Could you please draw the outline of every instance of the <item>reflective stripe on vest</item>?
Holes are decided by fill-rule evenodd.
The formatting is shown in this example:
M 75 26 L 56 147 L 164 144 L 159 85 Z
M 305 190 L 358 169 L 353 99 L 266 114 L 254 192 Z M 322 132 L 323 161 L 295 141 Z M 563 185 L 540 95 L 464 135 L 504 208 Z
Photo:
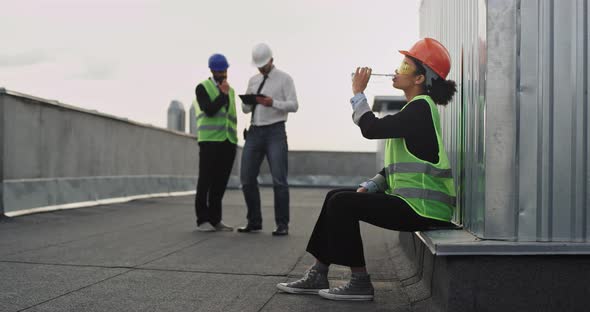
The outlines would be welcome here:
M 389 165 L 386 169 L 386 174 L 393 174 L 394 172 L 401 173 L 423 173 L 432 176 L 437 177 L 448 178 L 452 178 L 452 169 L 441 169 L 437 168 L 430 164 L 426 163 L 397 163 Z
M 230 116 L 230 115 L 220 111 L 213 116 L 211 117 L 220 117 L 227 118 L 231 121 L 235 123 L 237 123 L 237 118 L 234 116 Z M 204 113 L 200 113 L 197 117 L 196 116 L 197 121 L 201 118 L 206 117 L 208 116 Z
M 197 126 L 197 130 L 205 131 L 209 130 L 214 131 L 225 131 L 227 127 L 226 126 L 208 125 Z
M 206 141 L 223 141 L 228 140 L 237 145 L 237 121 L 235 103 L 235 92 L 231 87 L 228 95 L 229 99 L 229 105 L 222 107 L 214 116 L 208 116 L 203 112 L 202 112 L 196 99 L 193 103 L 195 110 L 195 114 L 197 129 L 197 137 L 199 142 Z M 220 92 L 215 84 L 212 80 L 208 79 L 200 83 L 205 89 L 212 103 L 220 94 Z
M 396 188 L 393 193 L 399 195 L 403 197 L 414 198 L 419 198 L 427 200 L 439 201 L 444 203 L 448 205 L 454 206 L 456 200 L 455 196 L 451 196 L 442 192 L 424 189 L 414 188 Z
M 439 115 L 434 103 L 430 97 L 422 95 L 412 99 L 402 110 L 414 101 L 421 99 L 425 100 L 429 105 L 437 140 L 439 161 L 435 164 L 419 159 L 408 150 L 404 138 L 391 138 L 386 140 L 385 149 L 385 169 L 388 186 L 387 194 L 398 196 L 408 203 L 416 213 L 423 217 L 445 221 L 451 221 L 456 202 L 454 183 L 450 166 L 440 133 L 441 132 Z

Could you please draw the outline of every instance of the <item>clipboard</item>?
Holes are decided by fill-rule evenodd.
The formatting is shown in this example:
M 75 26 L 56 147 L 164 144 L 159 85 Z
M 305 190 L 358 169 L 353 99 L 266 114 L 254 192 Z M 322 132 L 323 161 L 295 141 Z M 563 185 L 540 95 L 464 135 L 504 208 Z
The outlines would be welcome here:
M 259 96 L 266 97 L 266 95 L 262 94 L 242 94 L 244 95 L 239 95 L 239 96 L 242 101 L 242 103 L 250 105 L 254 105 L 258 104 L 256 100 L 256 97 Z

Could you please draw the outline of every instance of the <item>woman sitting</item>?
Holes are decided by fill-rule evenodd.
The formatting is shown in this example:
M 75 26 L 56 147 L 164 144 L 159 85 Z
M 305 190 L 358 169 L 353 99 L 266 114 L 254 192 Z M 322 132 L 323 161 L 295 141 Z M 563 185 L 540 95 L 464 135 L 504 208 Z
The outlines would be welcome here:
M 385 229 L 400 231 L 416 231 L 443 226 L 450 226 L 455 204 L 455 191 L 451 168 L 442 141 L 439 114 L 435 103 L 446 106 L 456 91 L 455 81 L 445 80 L 450 70 L 450 56 L 445 47 L 434 39 L 426 38 L 419 41 L 408 51 L 400 51 L 405 57 L 393 78 L 393 87 L 403 91 L 408 102 L 399 113 L 378 118 L 372 113 L 363 93 L 371 75 L 371 68 L 357 68 L 352 85 L 354 96 L 351 101 L 354 110 L 353 120 L 359 126 L 364 137 L 368 139 L 386 139 L 384 169 L 373 178 L 361 184 L 358 189 L 339 189 L 330 191 L 327 195 L 306 250 L 316 258 L 315 263 L 301 279 L 288 283 L 278 283 L 277 288 L 285 292 L 297 294 L 318 294 L 324 298 L 336 300 L 373 300 L 374 290 L 366 270 L 359 221 L 363 221 Z M 343 286 L 329 289 L 328 270 L 331 263 L 351 267 L 351 280 Z

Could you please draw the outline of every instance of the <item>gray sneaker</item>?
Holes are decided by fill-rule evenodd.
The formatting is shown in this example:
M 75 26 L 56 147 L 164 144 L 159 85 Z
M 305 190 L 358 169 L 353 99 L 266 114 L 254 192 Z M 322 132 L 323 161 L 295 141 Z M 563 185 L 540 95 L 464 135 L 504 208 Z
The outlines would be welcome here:
M 216 231 L 233 231 L 234 228 L 226 224 L 222 221 L 221 220 L 218 224 L 214 225 Z
M 216 231 L 215 227 L 208 222 L 205 222 L 197 226 L 197 230 L 201 232 L 214 232 Z
M 318 293 L 321 297 L 332 300 L 366 301 L 374 299 L 374 289 L 370 280 L 370 275 L 358 276 L 353 274 L 350 281 L 346 284 L 342 286 L 334 288 L 328 289 L 321 289 Z
M 320 289 L 329 288 L 329 283 L 327 275 L 327 272 L 320 272 L 316 269 L 310 268 L 301 279 L 288 283 L 280 283 L 275 286 L 280 290 L 288 293 L 297 294 L 317 294 Z

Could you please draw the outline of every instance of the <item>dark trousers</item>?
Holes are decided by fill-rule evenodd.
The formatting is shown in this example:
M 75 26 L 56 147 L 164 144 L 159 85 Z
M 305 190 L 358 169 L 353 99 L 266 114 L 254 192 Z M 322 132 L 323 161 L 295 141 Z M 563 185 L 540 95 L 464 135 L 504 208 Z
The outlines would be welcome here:
M 288 173 L 288 150 L 287 139 L 284 121 L 266 126 L 251 126 L 242 153 L 240 180 L 241 178 L 242 189 L 248 209 L 247 216 L 248 224 L 255 226 L 262 226 L 262 221 L 260 195 L 257 179 L 263 159 L 266 157 L 269 164 L 273 182 L 274 200 L 275 222 L 277 226 L 288 226 L 289 222 L 289 188 L 287 179 Z
M 451 226 L 451 223 L 422 217 L 416 213 L 407 203 L 400 198 L 382 193 L 358 193 L 353 189 L 337 189 L 329 192 L 326 196 L 322 209 L 311 236 L 306 250 L 324 264 L 335 264 L 353 267 L 361 267 L 365 266 L 363 247 L 360 230 L 359 221 L 363 221 L 382 228 L 399 231 L 417 231 L 439 226 Z
M 198 225 L 208 221 L 213 225 L 218 224 L 222 219 L 222 200 L 233 165 L 236 152 L 236 145 L 227 140 L 223 142 L 199 142 L 199 171 L 195 202 L 195 211 Z

